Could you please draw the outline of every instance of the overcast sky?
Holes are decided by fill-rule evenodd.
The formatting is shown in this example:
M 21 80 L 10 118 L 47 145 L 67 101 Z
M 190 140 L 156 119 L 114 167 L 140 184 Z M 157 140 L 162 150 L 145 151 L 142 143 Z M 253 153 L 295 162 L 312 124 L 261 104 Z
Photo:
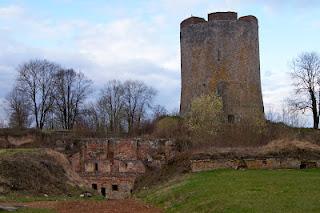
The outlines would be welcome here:
M 141 80 L 158 90 L 157 103 L 164 105 L 170 110 L 179 107 L 180 95 L 180 68 L 179 25 L 182 20 L 192 15 L 206 18 L 208 13 L 219 11 L 237 11 L 239 16 L 254 15 L 259 19 L 260 55 L 263 97 L 266 110 L 280 107 L 283 101 L 290 93 L 289 62 L 300 53 L 304 51 L 320 51 L 320 1 L 314 0 L 271 0 L 267 1 L 257 0 L 222 0 L 218 1 L 210 0 L 130 0 L 126 1 L 92 0 L 0 0 L 0 119 L 4 118 L 3 107 L 3 101 L 6 95 L 13 85 L 16 74 L 16 68 L 20 64 L 34 58 L 44 58 L 61 64 L 67 68 L 71 67 L 81 71 L 93 80 L 97 89 L 109 80 L 114 79 L 124 80 L 129 79 Z

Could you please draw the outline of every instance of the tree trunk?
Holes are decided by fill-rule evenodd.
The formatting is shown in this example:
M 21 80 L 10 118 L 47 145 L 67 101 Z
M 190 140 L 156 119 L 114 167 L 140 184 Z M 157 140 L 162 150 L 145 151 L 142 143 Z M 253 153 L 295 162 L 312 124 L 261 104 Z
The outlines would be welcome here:
M 319 123 L 319 118 L 317 106 L 317 101 L 313 90 L 310 89 L 309 91 L 312 103 L 312 107 L 313 119 L 313 127 L 314 129 L 318 129 Z

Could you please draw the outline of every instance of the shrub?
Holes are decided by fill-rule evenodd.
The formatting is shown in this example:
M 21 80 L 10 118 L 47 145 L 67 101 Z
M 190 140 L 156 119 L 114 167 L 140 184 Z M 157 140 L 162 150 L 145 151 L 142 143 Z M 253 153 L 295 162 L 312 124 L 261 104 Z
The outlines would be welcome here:
M 166 116 L 158 121 L 156 124 L 155 130 L 155 134 L 157 137 L 166 138 L 175 138 L 180 135 L 182 134 L 183 119 L 178 116 Z
M 187 116 L 187 125 L 191 132 L 192 133 L 193 141 L 197 143 L 202 143 L 212 139 L 212 137 L 216 136 L 221 129 L 223 122 L 223 106 L 221 98 L 215 95 L 204 95 L 197 98 L 191 103 L 191 107 L 190 111 Z

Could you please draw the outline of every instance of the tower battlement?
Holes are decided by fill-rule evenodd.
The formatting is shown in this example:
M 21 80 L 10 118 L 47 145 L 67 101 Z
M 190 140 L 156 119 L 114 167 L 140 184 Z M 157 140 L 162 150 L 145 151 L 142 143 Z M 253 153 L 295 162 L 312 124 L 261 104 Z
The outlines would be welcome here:
M 181 100 L 180 111 L 181 115 L 185 115 L 190 109 L 191 104 L 194 99 L 202 95 L 209 94 L 216 94 L 222 97 L 223 107 L 227 121 L 237 121 L 242 119 L 263 118 L 263 104 L 261 91 L 258 30 L 258 21 L 256 17 L 250 15 L 248 16 L 238 17 L 236 12 L 216 12 L 208 14 L 208 22 L 204 18 L 196 17 L 191 17 L 182 21 L 180 26 L 181 64 Z
M 180 26 L 181 28 L 186 27 L 190 25 L 202 23 L 206 23 L 207 21 L 203 18 L 197 17 L 191 16 L 193 17 L 188 18 L 181 22 Z
M 237 20 L 237 13 L 235 12 L 214 12 L 216 13 L 212 13 L 208 14 L 208 21 L 225 20 Z
M 198 24 L 203 24 L 214 21 L 242 21 L 254 23 L 258 24 L 258 21 L 256 17 L 251 15 L 239 17 L 239 19 L 236 12 L 214 12 L 216 13 L 212 13 L 208 14 L 208 21 L 201 17 L 192 16 L 182 21 L 180 25 L 180 28 L 183 28 L 191 25 Z
M 240 21 L 252 22 L 258 24 L 258 19 L 254 16 L 250 15 L 248 16 L 244 16 L 239 18 Z

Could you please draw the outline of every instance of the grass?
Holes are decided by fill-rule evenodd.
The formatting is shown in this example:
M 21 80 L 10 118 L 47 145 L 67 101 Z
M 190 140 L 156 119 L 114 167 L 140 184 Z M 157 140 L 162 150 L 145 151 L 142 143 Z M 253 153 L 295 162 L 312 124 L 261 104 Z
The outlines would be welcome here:
M 24 153 L 31 154 L 39 153 L 41 150 L 42 149 L 28 148 L 17 148 L 15 149 L 0 149 L 0 157 L 5 157 L 12 156 L 16 154 L 20 154 Z
M 310 169 L 306 170 L 246 170 L 242 171 L 236 170 L 218 170 L 185 175 L 180 181 L 170 182 L 155 188 L 140 191 L 136 196 L 147 202 L 165 209 L 166 212 L 291 212 L 320 212 L 320 170 L 316 169 Z

